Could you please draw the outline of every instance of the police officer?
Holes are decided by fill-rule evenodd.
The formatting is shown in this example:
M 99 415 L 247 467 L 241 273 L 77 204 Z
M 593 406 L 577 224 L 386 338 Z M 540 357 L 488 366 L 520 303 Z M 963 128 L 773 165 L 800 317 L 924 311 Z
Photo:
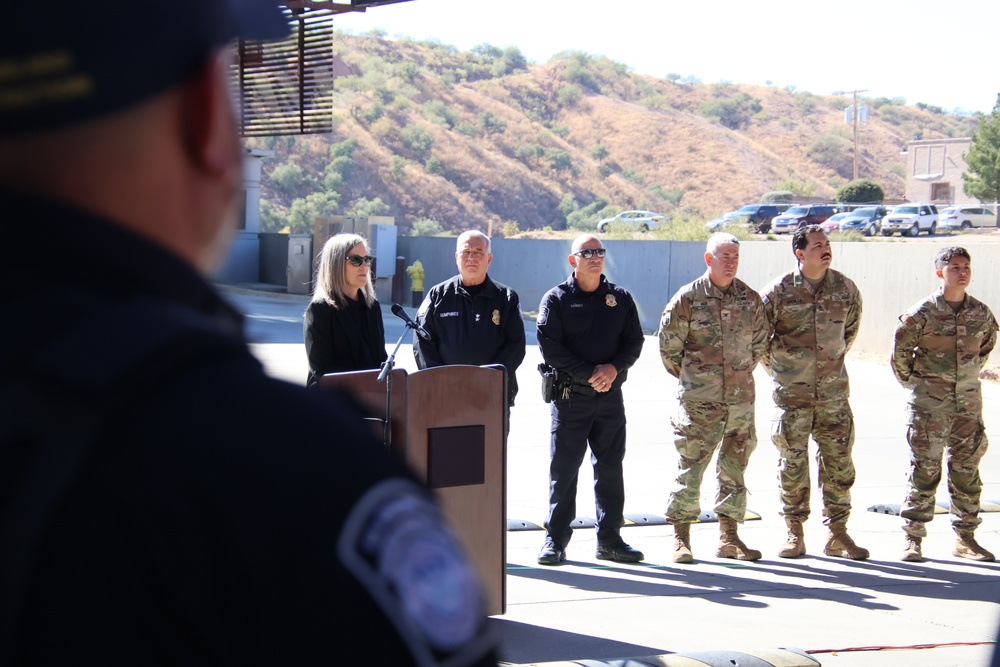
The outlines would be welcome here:
M 600 240 L 589 234 L 575 239 L 568 260 L 574 272 L 565 282 L 549 290 L 541 300 L 537 324 L 537 339 L 544 361 L 559 372 L 564 388 L 551 404 L 550 510 L 545 524 L 546 539 L 537 559 L 541 565 L 556 565 L 566 560 L 566 547 L 572 536 L 579 469 L 589 444 L 594 469 L 597 522 L 597 559 L 630 563 L 643 561 L 644 555 L 624 542 L 619 533 L 623 525 L 624 487 L 622 467 L 626 442 L 626 422 L 621 387 L 627 378 L 627 370 L 638 360 L 644 340 L 635 303 L 627 290 L 609 282 L 603 274 L 606 252 Z
M 517 390 L 516 371 L 525 357 L 525 335 L 518 295 L 514 290 L 489 278 L 487 271 L 493 259 L 490 239 L 481 232 L 473 229 L 458 236 L 455 257 L 460 274 L 431 288 L 424 299 L 417 313 L 417 323 L 430 334 L 431 340 L 425 340 L 414 334 L 414 356 L 420 369 L 453 364 L 468 364 L 473 365 L 502 364 L 507 370 L 508 406 L 513 405 Z
M 941 280 L 940 288 L 901 315 L 895 333 L 890 363 L 897 380 L 909 391 L 907 439 L 911 450 L 909 484 L 910 488 L 900 513 L 904 519 L 905 545 L 901 560 L 914 562 L 922 560 L 922 540 L 926 535 L 925 524 L 933 519 L 936 489 L 942 477 L 942 457 L 947 450 L 947 480 L 951 498 L 952 526 L 958 537 L 952 552 L 955 556 L 976 561 L 994 561 L 994 555 L 976 542 L 974 533 L 981 521 L 979 517 L 982 483 L 978 466 L 988 447 L 984 424 L 980 373 L 997 340 L 998 323 L 989 307 L 966 292 L 972 276 L 970 253 L 962 247 L 947 247 L 937 253 L 934 264 L 936 276 Z
M 269 380 L 246 346 L 240 316 L 216 293 L 207 279 L 218 265 L 233 231 L 242 176 L 241 151 L 230 93 L 230 40 L 283 37 L 289 30 L 274 0 L 174 0 L 164 3 L 50 1 L 41 17 L 37 5 L 14 2 L 0 12 L 0 180 L 5 240 L 0 246 L 0 308 L 4 313 L 0 369 L 0 664 L 316 664 L 495 665 L 495 643 L 486 631 L 478 583 L 430 496 L 371 434 L 349 397 Z M 39 229 L 50 239 L 39 255 Z
M 774 400 L 779 412 L 773 424 L 772 439 L 780 454 L 779 473 L 781 495 L 788 536 L 778 555 L 784 558 L 798 558 L 806 553 L 802 523 L 809 517 L 810 481 L 808 447 L 810 435 L 817 442 L 819 481 L 829 533 L 824 554 L 857 560 L 869 558 L 869 551 L 857 545 L 845 530 L 851 507 L 851 489 L 856 478 L 851 454 L 855 436 L 853 414 L 848 400 L 850 387 L 844 359 L 857 335 L 862 313 L 862 299 L 854 282 L 831 267 L 832 249 L 825 232 L 816 224 L 797 229 L 791 240 L 798 267 L 778 277 L 765 289 L 762 298 L 771 333 L 763 363 L 774 379 Z
M 666 518 L 675 527 L 674 562 L 685 563 L 693 561 L 690 543 L 690 525 L 700 514 L 700 483 L 715 450 L 719 449 L 717 475 L 719 484 L 715 509 L 721 529 L 717 557 L 751 561 L 761 559 L 761 551 L 749 549 L 737 535 L 738 523 L 745 519 L 747 491 L 743 479 L 750 455 L 756 447 L 753 370 L 764 353 L 767 328 L 759 295 L 736 276 L 739 263 L 739 241 L 729 233 L 718 233 L 709 238 L 705 251 L 706 274 L 679 289 L 664 309 L 658 334 L 662 361 L 667 371 L 679 380 L 679 412 L 672 422 L 679 459 L 679 472 L 668 502 Z

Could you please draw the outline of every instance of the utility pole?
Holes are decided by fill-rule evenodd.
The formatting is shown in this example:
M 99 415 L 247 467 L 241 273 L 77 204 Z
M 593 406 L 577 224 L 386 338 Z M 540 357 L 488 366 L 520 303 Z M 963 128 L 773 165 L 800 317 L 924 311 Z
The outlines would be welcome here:
M 859 112 L 858 99 L 859 93 L 868 92 L 866 88 L 865 90 L 842 91 L 836 91 L 832 94 L 838 95 L 853 94 L 853 104 L 851 109 L 853 118 L 853 180 L 857 180 L 859 176 L 858 161 L 859 144 L 858 137 Z

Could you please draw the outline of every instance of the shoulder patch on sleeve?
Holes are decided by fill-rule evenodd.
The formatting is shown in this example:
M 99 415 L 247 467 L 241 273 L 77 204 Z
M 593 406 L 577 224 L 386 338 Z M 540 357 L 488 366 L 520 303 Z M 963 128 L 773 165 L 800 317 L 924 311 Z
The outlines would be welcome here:
M 396 479 L 384 482 L 369 490 L 351 510 L 338 541 L 339 556 L 346 567 L 369 593 L 393 624 L 421 667 L 433 667 L 444 664 L 463 665 L 488 652 L 493 644 L 483 623 L 484 607 L 478 580 L 455 539 L 447 529 L 439 510 L 416 484 L 407 480 Z

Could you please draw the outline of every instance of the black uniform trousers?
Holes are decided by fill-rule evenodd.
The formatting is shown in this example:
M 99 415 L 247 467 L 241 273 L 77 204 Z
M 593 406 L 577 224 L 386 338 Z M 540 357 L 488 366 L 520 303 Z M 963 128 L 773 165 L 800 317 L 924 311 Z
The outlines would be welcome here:
M 597 525 L 597 538 L 600 545 L 615 545 L 621 543 L 620 530 L 624 522 L 623 511 L 624 499 L 623 463 L 626 439 L 626 422 L 622 392 L 619 388 L 608 392 L 586 395 L 573 392 L 569 399 L 557 399 L 551 403 L 550 478 L 550 509 L 545 525 L 547 536 L 558 548 L 565 549 L 572 536 L 571 522 L 576 518 L 576 499 L 579 470 L 589 444 L 595 479 L 594 485 Z

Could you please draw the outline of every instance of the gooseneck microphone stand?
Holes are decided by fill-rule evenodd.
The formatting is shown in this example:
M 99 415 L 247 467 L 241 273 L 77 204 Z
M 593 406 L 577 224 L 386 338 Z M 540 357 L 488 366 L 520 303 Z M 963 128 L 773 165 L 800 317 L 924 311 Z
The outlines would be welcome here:
M 385 417 L 383 425 L 383 443 L 386 448 L 389 448 L 391 444 L 391 396 L 393 380 L 392 373 L 396 354 L 402 343 L 404 338 L 413 327 L 409 322 L 405 322 L 405 327 L 388 359 L 383 363 L 381 371 L 377 378 L 378 383 L 385 381 L 386 387 L 386 398 Z

